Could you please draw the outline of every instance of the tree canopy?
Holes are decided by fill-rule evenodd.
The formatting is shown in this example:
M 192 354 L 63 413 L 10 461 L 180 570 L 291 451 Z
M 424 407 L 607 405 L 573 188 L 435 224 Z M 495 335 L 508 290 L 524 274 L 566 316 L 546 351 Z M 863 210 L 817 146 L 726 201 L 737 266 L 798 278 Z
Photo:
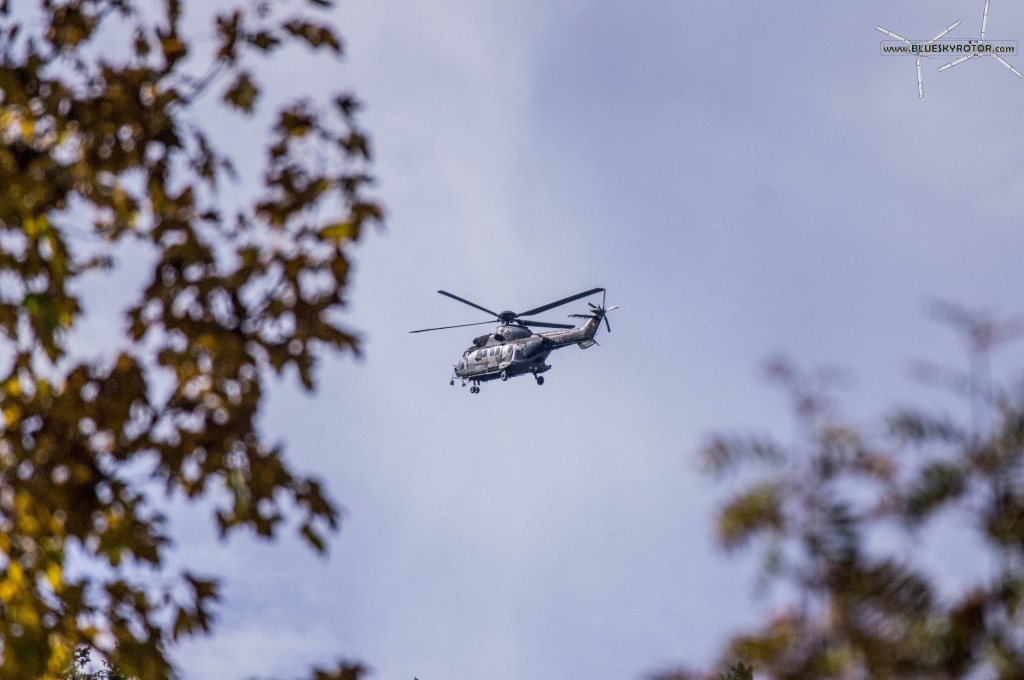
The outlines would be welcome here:
M 922 363 L 915 367 L 916 375 L 953 391 L 966 402 L 962 415 L 904 406 L 888 416 L 876 431 L 847 421 L 840 415 L 833 390 L 837 372 L 802 372 L 785 360 L 772 361 L 768 373 L 789 394 L 801 435 L 790 445 L 768 435 L 715 435 L 702 452 L 705 469 L 714 476 L 737 475 L 742 488 L 719 509 L 716 531 L 721 546 L 729 553 L 756 546 L 761 551 L 765 584 L 780 586 L 790 601 L 759 628 L 733 637 L 722 656 L 751 664 L 758 677 L 786 679 L 863 678 L 887 679 L 988 677 L 1006 679 L 1024 677 L 1024 440 L 1024 384 L 993 382 L 990 373 L 990 352 L 1019 332 L 1021 326 L 941 303 L 937 313 L 960 330 L 969 347 L 970 368 L 966 373 Z M 920 547 L 955 543 L 950 564 L 921 558 Z M 663 680 L 709 677 L 700 673 L 677 672 L 657 676 Z
M 351 244 L 383 213 L 370 194 L 368 138 L 356 122 L 358 100 L 346 92 L 276 104 L 272 113 L 260 109 L 262 95 L 273 88 L 258 76 L 259 59 L 304 47 L 312 59 L 343 55 L 342 39 L 321 15 L 329 0 L 261 1 L 213 12 L 212 26 L 189 30 L 185 12 L 205 5 L 174 0 L 44 0 L 38 6 L 5 0 L 0 5 L 0 538 L 0 677 L 13 680 L 55 680 L 75 664 L 75 649 L 90 651 L 126 676 L 145 680 L 175 677 L 168 650 L 176 641 L 210 632 L 218 590 L 217 579 L 188 572 L 166 573 L 171 532 L 156 491 L 209 504 L 222 537 L 243 529 L 270 540 L 292 518 L 305 542 L 321 553 L 340 513 L 317 479 L 296 473 L 258 428 L 257 415 L 272 375 L 294 375 L 307 391 L 315 388 L 315 362 L 327 350 L 358 352 L 360 340 L 339 318 L 349 277 Z M 118 341 L 93 349 L 75 340 L 87 318 L 82 294 L 88 281 L 130 297 Z M 253 181 L 241 181 L 226 146 L 231 133 L 208 122 L 219 111 L 270 122 L 262 139 L 246 143 L 265 157 Z M 316 672 L 319 679 L 358 677 L 363 667 L 344 663 Z M 145 271 L 135 287 L 124 290 L 126 269 Z

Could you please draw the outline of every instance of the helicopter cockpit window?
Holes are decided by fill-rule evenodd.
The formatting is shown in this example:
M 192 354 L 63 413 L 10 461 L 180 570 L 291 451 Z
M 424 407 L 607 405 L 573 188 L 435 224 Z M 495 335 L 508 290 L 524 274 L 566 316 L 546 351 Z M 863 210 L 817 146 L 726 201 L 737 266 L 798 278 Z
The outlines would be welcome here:
M 478 351 L 475 357 L 478 360 L 482 359 L 486 354 L 486 351 L 482 350 Z

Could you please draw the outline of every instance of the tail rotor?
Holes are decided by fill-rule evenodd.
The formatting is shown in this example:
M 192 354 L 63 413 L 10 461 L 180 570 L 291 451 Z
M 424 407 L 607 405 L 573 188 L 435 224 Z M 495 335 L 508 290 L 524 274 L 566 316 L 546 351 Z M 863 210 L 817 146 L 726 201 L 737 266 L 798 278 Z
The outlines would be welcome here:
M 607 313 L 620 308 L 617 305 L 609 308 L 605 307 L 605 292 L 602 295 L 602 302 L 599 306 L 589 302 L 588 303 L 592 310 L 590 314 L 571 314 L 570 317 L 592 319 L 597 319 L 599 323 L 603 320 L 609 333 L 611 332 L 610 325 L 607 317 Z

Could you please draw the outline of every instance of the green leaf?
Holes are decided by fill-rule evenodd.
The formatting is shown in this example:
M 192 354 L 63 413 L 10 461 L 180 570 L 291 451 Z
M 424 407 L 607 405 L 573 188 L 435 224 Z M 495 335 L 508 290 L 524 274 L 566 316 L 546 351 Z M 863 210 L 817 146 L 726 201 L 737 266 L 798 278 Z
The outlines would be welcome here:
M 753 680 L 753 668 L 742 663 L 736 663 L 725 672 L 721 673 L 716 680 Z
M 331 28 L 323 24 L 305 21 L 298 19 L 293 19 L 284 24 L 285 30 L 292 35 L 303 40 L 314 49 L 324 47 L 337 54 L 342 53 L 342 45 L 339 37 Z
M 928 464 L 922 469 L 919 477 L 910 487 L 903 504 L 904 510 L 908 519 L 918 522 L 948 502 L 958 499 L 967 489 L 967 478 L 964 470 L 958 464 L 937 461 Z
M 255 34 L 246 36 L 246 41 L 264 51 L 271 51 L 281 44 L 281 39 L 276 36 L 272 33 L 267 31 L 262 31 Z
M 782 488 L 774 482 L 756 485 L 725 505 L 718 517 L 718 534 L 720 542 L 726 550 L 733 550 L 742 547 L 755 535 L 762 532 L 778 532 L 783 530 L 785 525 L 782 504 Z
M 256 100 L 259 95 L 259 90 L 250 74 L 246 72 L 240 72 L 232 84 L 225 92 L 223 96 L 224 101 L 247 114 L 253 113 Z
M 348 221 L 332 223 L 320 229 L 319 234 L 321 239 L 339 242 L 344 242 L 350 240 L 357 240 L 359 236 L 359 223 L 354 221 L 348 220 Z

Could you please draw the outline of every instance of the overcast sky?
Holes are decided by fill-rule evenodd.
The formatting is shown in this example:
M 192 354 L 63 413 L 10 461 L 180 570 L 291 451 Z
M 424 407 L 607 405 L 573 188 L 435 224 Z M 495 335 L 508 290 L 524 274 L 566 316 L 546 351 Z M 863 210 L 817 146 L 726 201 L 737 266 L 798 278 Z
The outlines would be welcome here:
M 906 378 L 911 358 L 963 362 L 961 343 L 926 315 L 928 300 L 939 298 L 1007 314 L 1019 311 L 1024 240 L 1024 137 L 1019 132 L 1024 83 L 992 59 L 976 59 L 939 74 L 940 60 L 923 60 L 926 98 L 918 99 L 914 59 L 880 55 L 877 24 L 913 39 L 928 39 L 957 18 L 963 22 L 948 39 L 977 37 L 984 0 L 870 1 L 854 3 L 553 0 L 438 0 L 429 3 L 347 0 L 334 13 L 349 55 L 338 67 L 280 60 L 262 69 L 272 88 L 325 92 L 353 88 L 367 105 L 362 120 L 372 133 L 388 225 L 357 248 L 350 323 L 365 332 L 365 361 L 331 357 L 322 364 L 319 392 L 310 398 L 283 382 L 265 409 L 264 429 L 287 446 L 296 467 L 323 477 L 347 514 L 328 561 L 315 558 L 290 538 L 268 547 L 239 539 L 221 547 L 190 510 L 177 516 L 181 561 L 225 578 L 226 596 L 215 637 L 180 649 L 177 659 L 189 680 L 299 675 L 308 663 L 346 657 L 364 661 L 386 680 L 564 680 L 568 678 L 636 678 L 674 663 L 708 664 L 729 634 L 760 619 L 773 603 L 754 596 L 754 564 L 725 558 L 713 545 L 712 512 L 727 491 L 697 473 L 697 451 L 710 433 L 724 430 L 792 432 L 785 402 L 761 377 L 762 360 L 781 351 L 806 365 L 845 365 L 854 376 L 846 409 L 864 424 L 902 400 L 931 398 Z M 476 311 L 435 293 L 442 288 L 494 309 L 526 309 L 596 286 L 607 287 L 613 333 L 599 334 L 600 347 L 558 351 L 542 388 L 528 378 L 484 385 L 479 396 L 448 383 L 451 368 L 478 328 L 409 335 L 410 329 L 485 320 Z M 1024 41 L 1024 4 L 992 0 L 988 38 Z M 582 301 L 544 316 L 555 321 L 586 308 Z M 219 129 L 223 146 L 245 145 L 226 124 Z M 1007 58 L 1024 71 L 1024 57 Z

